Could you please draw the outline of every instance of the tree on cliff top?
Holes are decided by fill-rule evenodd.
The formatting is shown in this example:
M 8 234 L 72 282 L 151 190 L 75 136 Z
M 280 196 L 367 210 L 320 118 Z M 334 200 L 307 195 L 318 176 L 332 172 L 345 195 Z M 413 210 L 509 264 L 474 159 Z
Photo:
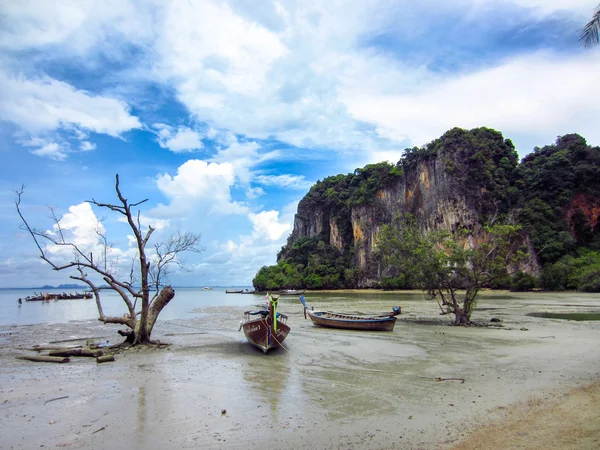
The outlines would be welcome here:
M 105 235 L 103 227 L 99 221 L 96 228 L 97 244 L 90 249 L 78 241 L 77 236 L 69 237 L 62 220 L 58 219 L 51 207 L 53 230 L 42 230 L 31 227 L 21 212 L 21 198 L 25 188 L 16 191 L 17 196 L 15 201 L 16 209 L 23 223 L 23 228 L 29 232 L 39 251 L 41 259 L 47 263 L 56 271 L 75 269 L 79 273 L 69 277 L 86 283 L 94 294 L 100 320 L 104 323 L 122 324 L 128 327 L 127 331 L 120 330 L 119 334 L 127 338 L 126 342 L 134 345 L 151 343 L 151 332 L 161 311 L 174 297 L 175 293 L 171 286 L 164 285 L 164 281 L 169 272 L 169 268 L 174 264 L 183 268 L 182 261 L 177 257 L 180 253 L 188 251 L 197 252 L 204 251 L 199 247 L 200 235 L 191 233 L 174 233 L 166 241 L 154 244 L 154 254 L 148 257 L 146 248 L 150 238 L 155 229 L 150 225 L 144 234 L 140 221 L 140 210 L 135 213 L 132 209 L 147 201 L 147 199 L 132 204 L 121 194 L 117 173 L 115 187 L 119 204 L 100 203 L 92 199 L 87 203 L 122 214 L 133 233 L 137 249 L 137 253 L 131 267 L 128 280 L 120 276 L 110 255 L 114 252 Z M 126 305 L 127 311 L 123 316 L 111 317 L 104 314 L 100 293 L 104 290 L 116 291 Z M 106 286 L 98 286 L 96 281 L 88 277 L 88 272 L 105 282 Z M 136 288 L 133 284 L 139 284 L 140 288 Z M 152 289 L 154 294 L 150 295 Z
M 398 217 L 392 224 L 386 224 L 382 228 L 377 241 L 378 252 L 382 255 L 384 264 L 393 267 L 404 275 L 410 285 L 426 292 L 431 299 L 436 299 L 443 314 L 454 314 L 454 325 L 467 325 L 471 323 L 471 316 L 476 307 L 476 298 L 481 289 L 510 274 L 510 270 L 516 271 L 519 264 L 524 262 L 527 257 L 518 226 L 493 224 L 489 226 L 476 226 L 471 230 L 463 229 L 452 234 L 446 231 L 422 232 L 411 214 Z

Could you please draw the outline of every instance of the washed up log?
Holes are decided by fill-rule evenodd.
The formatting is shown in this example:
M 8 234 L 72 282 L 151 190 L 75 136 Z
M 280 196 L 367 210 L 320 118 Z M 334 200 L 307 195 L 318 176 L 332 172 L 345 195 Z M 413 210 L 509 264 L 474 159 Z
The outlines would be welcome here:
M 26 349 L 29 350 L 33 351 L 52 350 L 67 350 L 79 348 L 83 347 L 80 345 L 65 346 L 47 345 L 35 345 L 31 348 Z
M 50 344 L 55 344 L 59 343 L 72 342 L 88 340 L 92 340 L 92 343 L 94 339 L 103 339 L 102 335 L 99 337 L 92 337 L 74 338 L 61 340 L 49 341 Z
M 103 356 L 103 352 L 99 350 L 93 351 L 86 349 L 80 348 L 76 348 L 78 349 L 62 350 L 49 351 L 49 356 L 53 356 L 68 357 L 72 356 L 81 357 L 93 357 L 97 358 L 98 357 Z
M 67 357 L 57 357 L 40 355 L 38 356 L 17 356 L 17 359 L 27 360 L 37 362 L 42 362 L 63 363 L 68 363 L 71 359 Z
M 105 356 L 100 356 L 96 358 L 97 363 L 99 364 L 100 363 L 116 361 L 113 355 L 107 355 Z

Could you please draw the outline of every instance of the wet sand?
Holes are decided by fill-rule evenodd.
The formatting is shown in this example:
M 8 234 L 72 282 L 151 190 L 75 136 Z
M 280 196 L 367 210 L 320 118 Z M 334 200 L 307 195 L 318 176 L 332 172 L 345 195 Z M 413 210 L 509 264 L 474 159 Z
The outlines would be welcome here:
M 7 327 L 0 331 L 0 448 L 67 448 L 86 449 L 239 448 L 410 449 L 541 448 L 598 448 L 600 426 L 598 406 L 600 394 L 599 321 L 580 322 L 530 317 L 527 312 L 599 312 L 599 295 L 535 293 L 517 295 L 489 292 L 482 297 L 475 318 L 486 323 L 492 317 L 503 319 L 502 327 L 447 327 L 448 318 L 437 315 L 435 302 L 407 301 L 393 333 L 355 332 L 318 328 L 305 320 L 297 300 L 282 298 L 279 310 L 288 315 L 291 331 L 284 348 L 265 355 L 247 344 L 238 326 L 242 311 L 238 308 L 206 308 L 198 318 L 158 322 L 153 337 L 172 344 L 162 349 L 130 351 L 116 356 L 116 362 L 97 365 L 93 360 L 73 358 L 70 364 L 45 364 L 17 360 L 15 356 L 28 353 L 18 347 L 88 336 L 116 340 L 116 328 L 94 322 Z M 389 311 L 394 301 L 362 299 L 359 303 L 335 301 L 335 310 Z M 465 382 L 438 378 L 463 378 Z

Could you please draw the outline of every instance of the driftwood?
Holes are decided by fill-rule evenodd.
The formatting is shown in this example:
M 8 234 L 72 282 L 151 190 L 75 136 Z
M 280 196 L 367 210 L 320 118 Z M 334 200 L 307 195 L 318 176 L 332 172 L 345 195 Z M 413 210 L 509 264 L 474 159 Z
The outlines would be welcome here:
M 91 337 L 77 338 L 67 339 L 61 340 L 49 341 L 49 344 L 53 344 L 69 342 L 83 341 L 86 340 L 102 339 L 103 337 L 99 336 L 101 337 Z
M 60 397 L 54 398 L 46 401 L 45 400 L 44 405 L 50 402 L 62 399 L 69 398 L 69 396 L 62 396 Z
M 100 356 L 96 358 L 96 362 L 99 364 L 100 363 L 116 361 L 113 355 L 107 355 L 105 356 Z
M 67 357 L 57 357 L 40 355 L 38 356 L 17 356 L 17 359 L 21 359 L 26 360 L 37 362 L 43 362 L 64 363 L 68 363 L 71 359 Z
M 49 351 L 49 356 L 53 356 L 68 357 L 72 356 L 83 357 L 98 357 L 103 356 L 103 352 L 99 350 L 93 351 L 87 349 L 79 348 L 74 349 Z
M 465 382 L 465 379 L 463 378 L 444 378 L 438 377 L 437 376 L 436 381 L 440 382 L 441 381 L 451 381 L 449 380 L 461 381 L 461 384 Z
M 73 349 L 82 348 L 82 345 L 64 346 L 40 345 L 35 345 L 31 348 L 26 348 L 26 350 L 36 351 L 49 350 L 69 350 Z

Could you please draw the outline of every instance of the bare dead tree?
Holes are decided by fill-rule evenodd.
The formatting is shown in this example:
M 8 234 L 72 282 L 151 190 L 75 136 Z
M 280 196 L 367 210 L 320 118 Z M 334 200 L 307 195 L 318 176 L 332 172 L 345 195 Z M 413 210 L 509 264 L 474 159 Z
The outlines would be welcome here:
M 23 223 L 22 228 L 29 232 L 39 252 L 41 259 L 47 263 L 56 271 L 75 269 L 78 273 L 69 277 L 87 284 L 94 295 L 100 322 L 126 325 L 130 330 L 119 331 L 132 345 L 151 343 L 151 332 L 161 311 L 174 297 L 175 293 L 172 287 L 164 284 L 170 266 L 175 265 L 185 270 L 184 262 L 178 256 L 185 251 L 200 252 L 204 250 L 200 245 L 200 234 L 188 233 L 175 233 L 164 242 L 154 244 L 155 254 L 150 258 L 145 251 L 154 229 L 151 225 L 144 233 L 141 225 L 139 208 L 135 214 L 132 210 L 148 200 L 131 203 L 124 197 L 120 189 L 118 173 L 114 184 L 119 204 L 102 203 L 92 199 L 87 203 L 116 212 L 124 216 L 134 235 L 137 246 L 137 255 L 128 274 L 129 279 L 125 281 L 111 265 L 108 254 L 111 247 L 101 227 L 97 226 L 95 230 L 101 251 L 97 255 L 66 239 L 60 220 L 55 213 L 54 208 L 50 208 L 52 220 L 54 224 L 54 232 L 32 228 L 21 211 L 21 199 L 24 192 L 24 185 L 16 192 L 15 206 Z M 109 289 L 117 292 L 128 310 L 123 316 L 111 317 L 104 314 L 101 298 L 101 290 Z M 54 255 L 45 247 L 47 243 L 58 248 L 68 248 L 73 252 L 70 261 L 59 263 Z M 107 286 L 100 286 L 88 276 L 88 272 L 99 277 L 105 282 Z M 134 282 L 139 280 L 140 288 L 134 287 Z M 150 297 L 151 287 L 156 291 Z

